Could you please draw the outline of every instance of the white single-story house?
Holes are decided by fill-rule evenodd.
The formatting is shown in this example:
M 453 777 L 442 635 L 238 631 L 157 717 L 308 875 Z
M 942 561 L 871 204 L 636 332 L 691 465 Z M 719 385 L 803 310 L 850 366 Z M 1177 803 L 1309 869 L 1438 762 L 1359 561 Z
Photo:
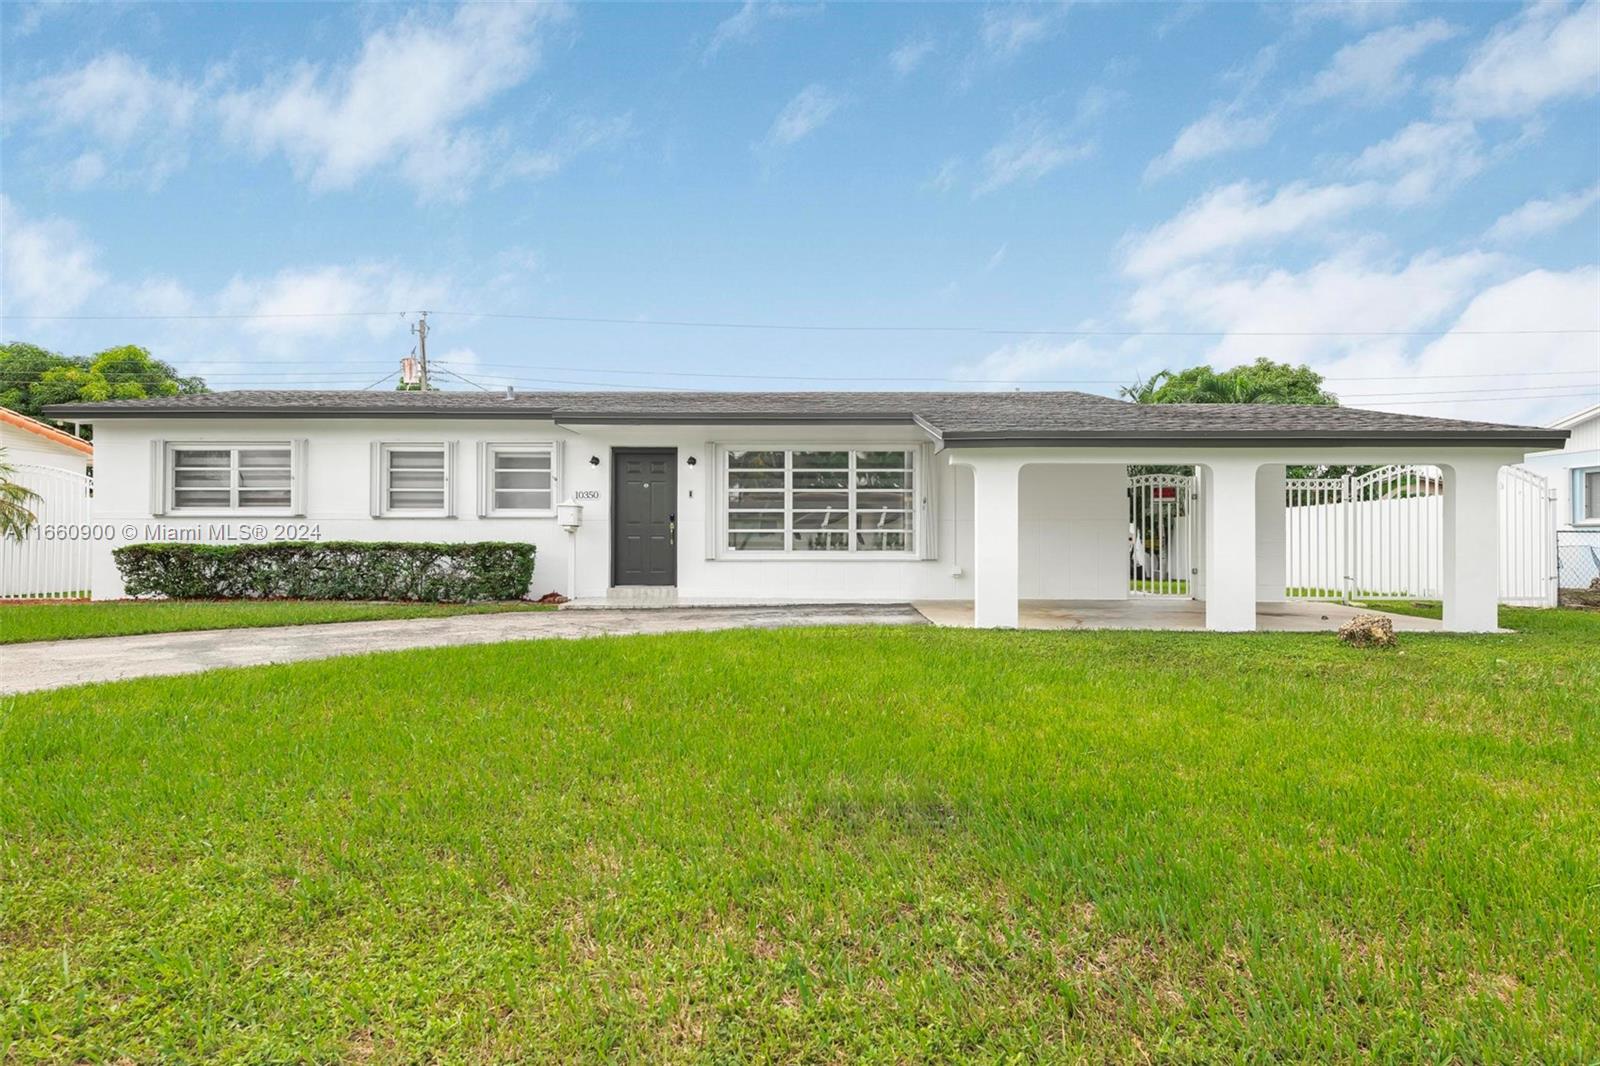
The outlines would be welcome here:
M 97 455 L 94 523 L 133 534 L 122 539 L 222 538 L 246 523 L 277 535 L 360 540 L 530 540 L 539 548 L 533 591 L 602 598 L 645 586 L 672 588 L 681 599 L 764 601 L 969 601 L 978 627 L 1016 627 L 1021 600 L 1117 600 L 1129 597 L 1129 466 L 1184 464 L 1199 470 L 1200 549 L 1189 585 L 1212 630 L 1256 629 L 1258 604 L 1285 597 L 1284 474 L 1287 463 L 1431 464 L 1444 471 L 1445 628 L 1469 632 L 1496 628 L 1497 472 L 1532 450 L 1561 447 L 1568 431 L 1314 406 L 1138 405 L 1078 392 L 508 392 L 247 391 L 55 406 L 50 417 L 94 424 Z M 110 539 L 94 542 L 93 595 L 121 595 Z M 581 524 L 569 536 L 556 517 L 563 500 L 583 505 Z
M 1556 492 L 1556 519 L 1560 530 L 1600 530 L 1600 403 L 1555 421 L 1553 427 L 1571 434 L 1561 449 L 1530 454 L 1522 464 L 1544 476 Z
M 85 474 L 92 460 L 94 450 L 91 443 L 28 416 L 0 406 L 0 446 L 3 450 L 5 461 L 15 466 L 23 465 L 61 469 L 80 475 Z

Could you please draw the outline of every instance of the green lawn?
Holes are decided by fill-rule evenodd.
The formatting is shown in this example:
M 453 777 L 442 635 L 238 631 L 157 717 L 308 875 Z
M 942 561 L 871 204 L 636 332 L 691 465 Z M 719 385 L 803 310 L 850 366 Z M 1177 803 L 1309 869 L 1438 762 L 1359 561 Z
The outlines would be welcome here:
M 519 610 L 540 610 L 549 608 L 523 603 L 453 604 L 284 600 L 261 601 L 126 601 L 82 603 L 24 603 L 0 604 L 0 644 L 32 641 L 197 630 L 439 616 Z
M 1600 1038 L 1600 614 L 1507 612 L 1515 636 L 1404 635 L 1398 651 L 1356 652 L 1323 635 L 986 632 L 922 629 L 752 631 L 451 648 L 79 688 L 0 702 L 0 1060 L 632 1060 L 637 1061 L 1224 1060 L 1595 1061 Z

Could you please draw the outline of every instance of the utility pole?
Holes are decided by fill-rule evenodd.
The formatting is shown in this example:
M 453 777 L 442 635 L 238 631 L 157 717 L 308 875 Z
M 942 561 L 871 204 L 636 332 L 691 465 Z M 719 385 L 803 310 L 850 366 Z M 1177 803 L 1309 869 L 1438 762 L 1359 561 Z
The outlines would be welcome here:
M 419 387 L 421 391 L 427 391 L 431 389 L 428 367 L 426 344 L 429 329 L 427 321 L 428 311 L 420 311 L 419 321 L 411 327 L 412 332 L 419 337 L 418 349 L 419 361 Z

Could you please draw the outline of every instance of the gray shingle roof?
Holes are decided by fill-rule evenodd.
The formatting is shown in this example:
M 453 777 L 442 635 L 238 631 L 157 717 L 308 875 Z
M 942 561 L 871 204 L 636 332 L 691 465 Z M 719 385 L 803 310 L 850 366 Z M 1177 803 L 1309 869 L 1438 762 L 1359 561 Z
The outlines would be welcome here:
M 1030 443 L 1132 444 L 1178 440 L 1243 444 L 1280 442 L 1345 444 L 1382 441 L 1418 441 L 1551 447 L 1566 440 L 1566 430 L 1398 414 L 1343 407 L 1260 405 L 1139 405 L 1083 392 L 700 392 L 678 391 L 520 392 L 509 397 L 499 392 L 251 390 L 132 400 L 53 405 L 45 409 L 49 417 L 82 421 L 135 417 L 499 417 L 546 419 L 573 425 L 616 423 L 668 424 L 918 424 L 948 445 L 996 445 Z

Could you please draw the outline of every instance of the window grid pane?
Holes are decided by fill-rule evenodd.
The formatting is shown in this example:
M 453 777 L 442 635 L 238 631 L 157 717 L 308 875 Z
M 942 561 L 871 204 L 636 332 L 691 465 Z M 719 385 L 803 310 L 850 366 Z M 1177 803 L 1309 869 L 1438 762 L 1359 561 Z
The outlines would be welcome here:
M 384 512 L 419 513 L 423 512 L 440 513 L 446 511 L 446 494 L 448 487 L 448 473 L 446 469 L 446 448 L 442 445 L 422 444 L 384 445 L 382 452 L 384 487 L 383 500 Z
M 1584 518 L 1589 519 L 1600 519 L 1600 470 L 1587 471 L 1584 477 Z
M 490 447 L 488 453 L 490 505 L 490 514 L 505 513 L 546 512 L 554 508 L 553 450 L 549 447 L 527 446 Z
M 174 510 L 219 510 L 238 511 L 287 509 L 292 504 L 292 450 L 286 447 L 234 446 L 179 446 L 171 449 L 172 506 Z
M 911 551 L 914 522 L 914 451 L 909 449 L 866 450 L 750 449 L 729 452 L 723 502 L 728 532 L 726 546 L 729 550 L 795 553 L 826 552 L 905 553 Z

